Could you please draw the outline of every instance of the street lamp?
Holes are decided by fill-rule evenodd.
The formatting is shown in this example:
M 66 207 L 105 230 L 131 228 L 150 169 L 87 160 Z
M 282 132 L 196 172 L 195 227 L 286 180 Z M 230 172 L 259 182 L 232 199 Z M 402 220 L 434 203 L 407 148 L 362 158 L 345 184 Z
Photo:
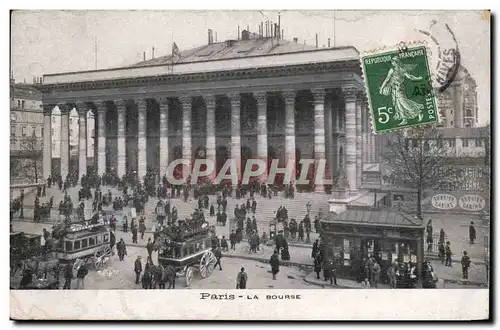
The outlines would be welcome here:
M 311 208 L 311 204 L 309 201 L 306 205 L 307 215 L 309 218 Z

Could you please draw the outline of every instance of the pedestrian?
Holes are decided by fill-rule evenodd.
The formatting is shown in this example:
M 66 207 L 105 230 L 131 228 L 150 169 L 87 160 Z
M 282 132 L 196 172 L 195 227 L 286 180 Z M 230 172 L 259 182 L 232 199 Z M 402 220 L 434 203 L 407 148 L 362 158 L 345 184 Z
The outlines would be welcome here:
M 246 289 L 246 286 L 248 278 L 247 274 L 244 267 L 243 266 L 237 276 L 237 282 L 236 289 Z
M 474 244 L 474 240 L 476 239 L 476 232 L 473 221 L 471 221 L 469 228 L 469 234 L 470 244 Z
M 139 284 L 140 282 L 140 275 L 143 269 L 142 268 L 141 256 L 137 256 L 137 259 L 135 260 L 134 269 L 135 274 L 136 272 L 136 277 L 135 284 Z
M 78 268 L 77 275 L 77 289 L 84 289 L 84 279 L 87 275 L 89 271 L 85 263 Z
M 270 259 L 271 270 L 272 274 L 273 280 L 276 280 L 276 276 L 279 271 L 279 260 L 278 251 L 276 250 L 274 250 L 274 252 Z
M 441 261 L 443 265 L 445 261 L 445 247 L 443 242 L 439 242 L 438 247 L 438 255 Z
M 427 252 L 430 253 L 432 252 L 433 240 L 433 232 L 432 221 L 430 218 L 429 220 L 426 227 L 427 233 L 427 237 L 426 241 L 427 245 Z
M 314 260 L 314 271 L 316 272 L 317 278 L 318 279 L 320 279 L 320 273 L 322 269 L 322 264 L 321 255 L 319 252 L 315 255 Z
M 213 248 L 213 252 L 215 256 L 217 261 L 214 266 L 214 270 L 217 266 L 218 265 L 221 272 L 222 270 L 221 263 L 222 253 L 221 249 L 222 248 L 218 247 L 214 249 Z
M 137 242 L 138 237 L 138 233 L 137 226 L 135 225 L 131 227 L 132 235 L 132 243 L 138 244 L 138 240 Z
M 379 280 L 380 280 L 380 273 L 381 269 L 379 264 L 375 260 L 372 270 L 372 283 L 374 288 L 377 288 Z
M 65 281 L 63 288 L 64 289 L 71 289 L 71 282 L 73 278 L 73 265 L 72 263 L 68 263 L 67 265 L 66 263 L 64 275 Z
M 398 264 L 394 263 L 388 268 L 387 272 L 387 276 L 388 274 L 390 288 L 394 288 L 393 289 L 397 288 L 397 282 L 396 275 L 397 265 Z
M 140 221 L 139 225 L 139 229 L 141 236 L 141 240 L 145 239 L 144 238 L 145 233 L 146 229 L 146 227 L 144 223 L 144 221 Z
M 367 289 L 371 287 L 368 278 L 365 278 L 362 282 L 361 284 L 362 288 L 363 288 Z
M 232 230 L 232 231 L 229 238 L 230 239 L 231 249 L 231 250 L 235 250 L 235 248 L 237 240 L 236 233 L 235 235 L 234 230 Z
M 148 254 L 148 256 L 151 260 L 152 258 L 152 253 L 154 249 L 154 244 L 151 239 L 151 237 L 149 237 L 148 240 L 146 247 Z
M 467 256 L 467 251 L 464 251 L 463 254 L 461 261 L 463 276 L 464 279 L 468 279 L 468 270 L 470 266 L 471 262 L 471 261 L 468 255 Z
M 313 242 L 312 253 L 312 258 L 316 258 L 315 257 L 319 252 L 319 239 L 316 239 L 314 243 Z
M 451 245 L 450 241 L 448 241 L 446 242 L 445 253 L 445 258 L 446 256 L 445 262 L 445 266 L 453 267 L 452 266 L 452 261 L 451 257 L 452 253 L 451 249 Z
M 442 242 L 444 246 L 445 242 L 445 233 L 443 228 L 441 228 L 440 231 L 439 238 L 439 242 Z
M 221 240 L 221 245 L 222 251 L 226 251 L 227 253 L 228 249 L 228 244 L 226 239 L 224 235 Z
M 116 248 L 117 246 L 117 251 L 119 258 L 120 261 L 123 261 L 125 255 L 127 255 L 127 251 L 125 241 L 124 243 L 123 239 L 122 237 L 118 243 L 117 242 Z

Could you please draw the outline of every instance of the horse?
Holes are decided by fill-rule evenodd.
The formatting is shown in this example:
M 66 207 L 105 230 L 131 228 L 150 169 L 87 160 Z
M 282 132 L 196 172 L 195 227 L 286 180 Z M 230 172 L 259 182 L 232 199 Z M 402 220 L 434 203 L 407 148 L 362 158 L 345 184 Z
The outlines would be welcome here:
M 168 289 L 175 288 L 176 269 L 171 265 L 164 267 L 161 265 L 153 265 L 148 269 L 148 273 L 150 273 L 151 279 L 151 287 L 156 290 L 157 284 L 160 289 L 165 289 L 165 283 L 169 283 Z

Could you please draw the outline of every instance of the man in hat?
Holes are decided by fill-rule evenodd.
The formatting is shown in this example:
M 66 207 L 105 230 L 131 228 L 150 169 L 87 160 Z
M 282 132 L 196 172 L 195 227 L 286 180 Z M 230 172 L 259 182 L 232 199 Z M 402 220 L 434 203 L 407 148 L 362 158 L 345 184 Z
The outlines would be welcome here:
M 148 254 L 149 258 L 152 259 L 152 253 L 154 249 L 154 244 L 151 240 L 151 237 L 149 237 L 148 240 L 146 247 Z
M 471 261 L 468 255 L 467 256 L 467 251 L 464 251 L 463 254 L 461 261 L 463 276 L 464 279 L 468 279 L 468 268 L 470 267 Z
M 134 271 L 136 274 L 136 278 L 135 283 L 138 284 L 139 284 L 140 276 L 142 269 L 141 256 L 139 255 L 136 260 L 134 266 Z
M 125 255 L 127 255 L 126 245 L 123 239 L 122 237 L 116 246 L 117 247 L 117 251 L 119 258 L 120 261 L 123 261 Z
M 474 222 L 472 220 L 469 227 L 469 234 L 470 244 L 474 244 L 474 240 L 476 239 L 476 231 L 474 226 Z
M 451 249 L 451 245 L 450 241 L 448 241 L 446 242 L 445 253 L 445 258 L 446 256 L 445 262 L 445 266 L 453 267 L 452 266 L 452 261 L 451 257 L 452 253 Z

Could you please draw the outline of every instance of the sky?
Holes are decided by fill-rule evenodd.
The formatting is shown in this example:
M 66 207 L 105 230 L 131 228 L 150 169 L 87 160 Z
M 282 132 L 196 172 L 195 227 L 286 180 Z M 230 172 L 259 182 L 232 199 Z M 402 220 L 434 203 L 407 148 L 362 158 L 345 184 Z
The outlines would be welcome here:
M 147 59 L 151 58 L 152 47 L 155 47 L 155 57 L 170 54 L 173 41 L 183 50 L 207 44 L 207 30 L 212 28 L 217 34 L 217 41 L 237 38 L 238 24 L 242 30 L 249 26 L 252 32 L 258 32 L 259 22 L 267 20 L 277 21 L 278 11 L 97 11 L 14 11 L 11 18 L 11 68 L 16 81 L 31 83 L 34 76 L 52 73 L 95 69 L 96 57 L 95 44 L 97 38 L 97 68 L 102 69 L 129 65 L 141 61 L 145 50 Z M 479 125 L 490 121 L 490 21 L 483 19 L 482 11 L 333 11 L 281 10 L 281 26 L 284 31 L 284 39 L 291 40 L 296 36 L 300 42 L 315 46 L 315 34 L 319 35 L 319 47 L 326 46 L 330 37 L 332 46 L 354 46 L 361 52 L 386 45 L 392 45 L 404 40 L 420 40 L 426 37 L 416 30 L 428 30 L 432 20 L 448 24 L 456 36 L 461 55 L 461 63 L 470 73 L 477 83 L 479 115 Z

